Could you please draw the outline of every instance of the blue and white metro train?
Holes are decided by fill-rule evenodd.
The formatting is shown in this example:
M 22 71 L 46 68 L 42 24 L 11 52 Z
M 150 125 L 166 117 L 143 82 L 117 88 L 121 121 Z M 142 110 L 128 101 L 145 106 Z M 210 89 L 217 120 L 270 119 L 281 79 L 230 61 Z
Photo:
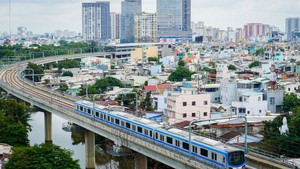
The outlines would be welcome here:
M 82 101 L 78 102 L 75 102 L 75 112 L 79 114 L 87 117 L 96 121 L 104 122 L 108 125 L 114 126 L 138 136 L 143 137 L 150 140 L 163 145 L 190 155 L 194 158 L 204 161 L 220 168 L 233 169 L 240 169 L 245 168 L 245 155 L 243 151 L 234 147 L 228 146 L 221 142 L 195 135 L 192 135 L 191 144 L 192 144 L 191 153 L 189 150 L 189 133 L 185 131 L 174 128 L 169 129 L 165 129 L 160 125 L 153 121 L 146 119 L 137 117 L 131 114 L 126 113 L 119 110 L 112 110 L 108 112 L 108 110 L 105 106 L 95 105 L 95 111 L 93 116 L 93 103 L 86 101 Z

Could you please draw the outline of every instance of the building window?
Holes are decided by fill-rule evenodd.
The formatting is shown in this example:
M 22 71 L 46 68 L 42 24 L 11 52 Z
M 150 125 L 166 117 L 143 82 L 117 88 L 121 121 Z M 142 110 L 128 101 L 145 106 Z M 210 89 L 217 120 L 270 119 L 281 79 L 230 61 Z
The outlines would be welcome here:
M 196 102 L 194 101 L 192 101 L 192 106 L 195 106 L 196 104 Z
M 270 105 L 275 105 L 275 97 L 270 97 Z
M 192 113 L 192 117 L 196 117 L 196 113 Z
M 258 101 L 261 101 L 261 97 L 258 97 Z
M 183 118 L 186 118 L 187 117 L 187 113 L 183 113 Z
M 205 112 L 204 111 L 203 116 L 207 116 L 207 112 Z
M 247 114 L 250 114 L 250 111 L 247 111 Z
M 260 111 L 259 109 L 259 113 L 262 113 L 261 109 Z
M 187 102 L 183 102 L 183 106 L 187 106 Z
M 288 91 L 290 91 L 290 88 L 288 88 Z
M 206 101 L 204 101 L 203 104 L 206 105 L 209 103 Z

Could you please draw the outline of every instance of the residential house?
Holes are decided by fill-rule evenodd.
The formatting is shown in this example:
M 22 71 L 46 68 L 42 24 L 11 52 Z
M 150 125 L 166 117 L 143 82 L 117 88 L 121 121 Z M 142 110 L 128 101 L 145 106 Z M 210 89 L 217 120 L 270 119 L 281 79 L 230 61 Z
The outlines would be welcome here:
M 167 108 L 165 111 L 165 117 L 167 117 L 168 121 L 171 125 L 175 123 L 178 123 L 184 121 L 190 121 L 196 119 L 209 119 L 210 117 L 210 107 L 211 109 L 210 95 L 206 93 L 198 94 L 196 92 L 197 89 L 188 83 L 184 83 L 186 84 L 181 88 L 181 92 L 169 92 L 167 96 Z
M 232 103 L 232 107 L 233 107 L 235 111 L 235 115 L 242 116 L 265 116 L 268 111 L 268 104 L 267 100 L 264 100 L 263 95 L 263 93 L 259 92 L 255 92 L 251 91 L 253 92 L 244 92 L 241 94 L 240 95 L 238 101 L 233 101 Z
M 157 74 L 162 72 L 162 66 L 160 65 L 152 65 L 150 68 L 151 75 L 154 76 Z

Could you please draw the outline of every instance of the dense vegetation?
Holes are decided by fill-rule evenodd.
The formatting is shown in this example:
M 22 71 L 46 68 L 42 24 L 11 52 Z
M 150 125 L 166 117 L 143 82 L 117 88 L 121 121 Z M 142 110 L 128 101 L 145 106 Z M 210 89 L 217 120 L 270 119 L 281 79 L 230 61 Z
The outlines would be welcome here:
M 59 61 L 57 65 L 57 66 L 59 70 L 62 70 L 63 68 L 65 69 L 76 68 L 80 68 L 80 59 L 66 59 L 62 61 Z
M 281 155 L 286 155 L 284 156 L 295 158 L 299 158 L 300 156 L 300 151 L 299 147 L 300 139 L 300 99 L 294 94 L 289 94 L 284 97 L 283 108 L 286 112 L 290 111 L 293 113 L 291 114 L 284 114 L 277 117 L 271 122 L 265 122 L 265 130 L 264 128 L 265 134 L 263 144 L 263 148 Z M 287 119 L 288 126 L 289 130 L 287 133 L 283 134 L 280 133 L 280 128 L 283 124 L 283 118 L 286 117 Z
M 80 169 L 80 167 L 78 163 L 78 160 L 74 160 L 71 158 L 72 154 L 71 152 L 65 149 L 63 149 L 58 146 L 54 145 L 50 143 L 45 143 L 47 144 L 36 145 L 29 147 L 14 148 L 13 151 L 14 152 L 8 163 L 5 166 L 6 169 L 50 169 L 55 168 L 60 169 Z
M 28 62 L 27 68 L 26 69 L 24 73 L 26 74 L 26 78 L 30 79 L 31 81 L 32 79 L 32 74 L 35 76 L 33 77 L 35 82 L 40 82 L 42 77 L 43 77 L 44 71 L 42 67 L 34 63 Z
M 68 76 L 73 77 L 73 73 L 70 71 L 64 71 L 62 75 L 63 76 Z
M 228 70 L 236 70 L 237 69 L 236 66 L 230 64 L 228 67 Z
M 114 87 L 112 86 L 124 87 L 124 84 L 119 80 L 113 77 L 106 77 L 99 80 L 98 79 L 94 85 L 88 85 L 88 94 L 96 94 L 103 93 L 109 90 L 109 88 Z M 87 85 L 83 86 L 81 90 L 78 94 L 80 96 L 82 96 L 86 94 L 86 86 Z
M 183 67 L 179 67 L 174 71 L 172 72 L 168 78 L 168 80 L 173 81 L 182 81 L 183 79 L 187 79 L 185 80 L 190 81 L 191 79 L 192 72 L 188 69 Z
M 259 61 L 255 61 L 251 63 L 247 66 L 250 68 L 257 67 L 259 66 Z
M 34 44 L 32 45 L 28 48 L 23 47 L 23 46 L 18 44 L 14 45 L 8 45 L 0 46 L 0 60 L 2 60 L 6 63 L 9 60 L 13 60 L 13 58 L 8 57 L 15 56 L 21 57 L 22 61 L 23 60 L 31 58 L 29 57 L 36 58 L 40 57 L 47 56 L 63 55 L 67 54 L 84 53 L 97 52 L 102 51 L 102 47 L 97 43 L 93 42 L 89 44 L 82 42 L 69 42 L 71 43 L 65 42 L 67 43 L 61 43 L 61 45 L 60 46 L 48 45 L 42 45 Z
M 15 146 L 27 146 L 29 145 L 28 134 L 31 129 L 31 127 L 29 123 L 28 122 L 30 118 L 30 107 L 29 107 L 22 103 L 18 103 L 16 100 L 8 99 L 1 99 L 0 102 L 0 142 L 10 144 L 8 145 Z

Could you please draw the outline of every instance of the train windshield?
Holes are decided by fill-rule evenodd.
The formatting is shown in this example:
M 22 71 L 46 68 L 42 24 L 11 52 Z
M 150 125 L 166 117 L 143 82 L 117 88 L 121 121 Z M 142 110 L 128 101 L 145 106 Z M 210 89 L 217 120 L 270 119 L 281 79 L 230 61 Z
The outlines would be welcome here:
M 243 151 L 234 151 L 236 152 L 232 152 L 228 154 L 229 160 L 229 164 L 234 165 L 239 165 L 244 163 L 245 161 L 245 156 Z

